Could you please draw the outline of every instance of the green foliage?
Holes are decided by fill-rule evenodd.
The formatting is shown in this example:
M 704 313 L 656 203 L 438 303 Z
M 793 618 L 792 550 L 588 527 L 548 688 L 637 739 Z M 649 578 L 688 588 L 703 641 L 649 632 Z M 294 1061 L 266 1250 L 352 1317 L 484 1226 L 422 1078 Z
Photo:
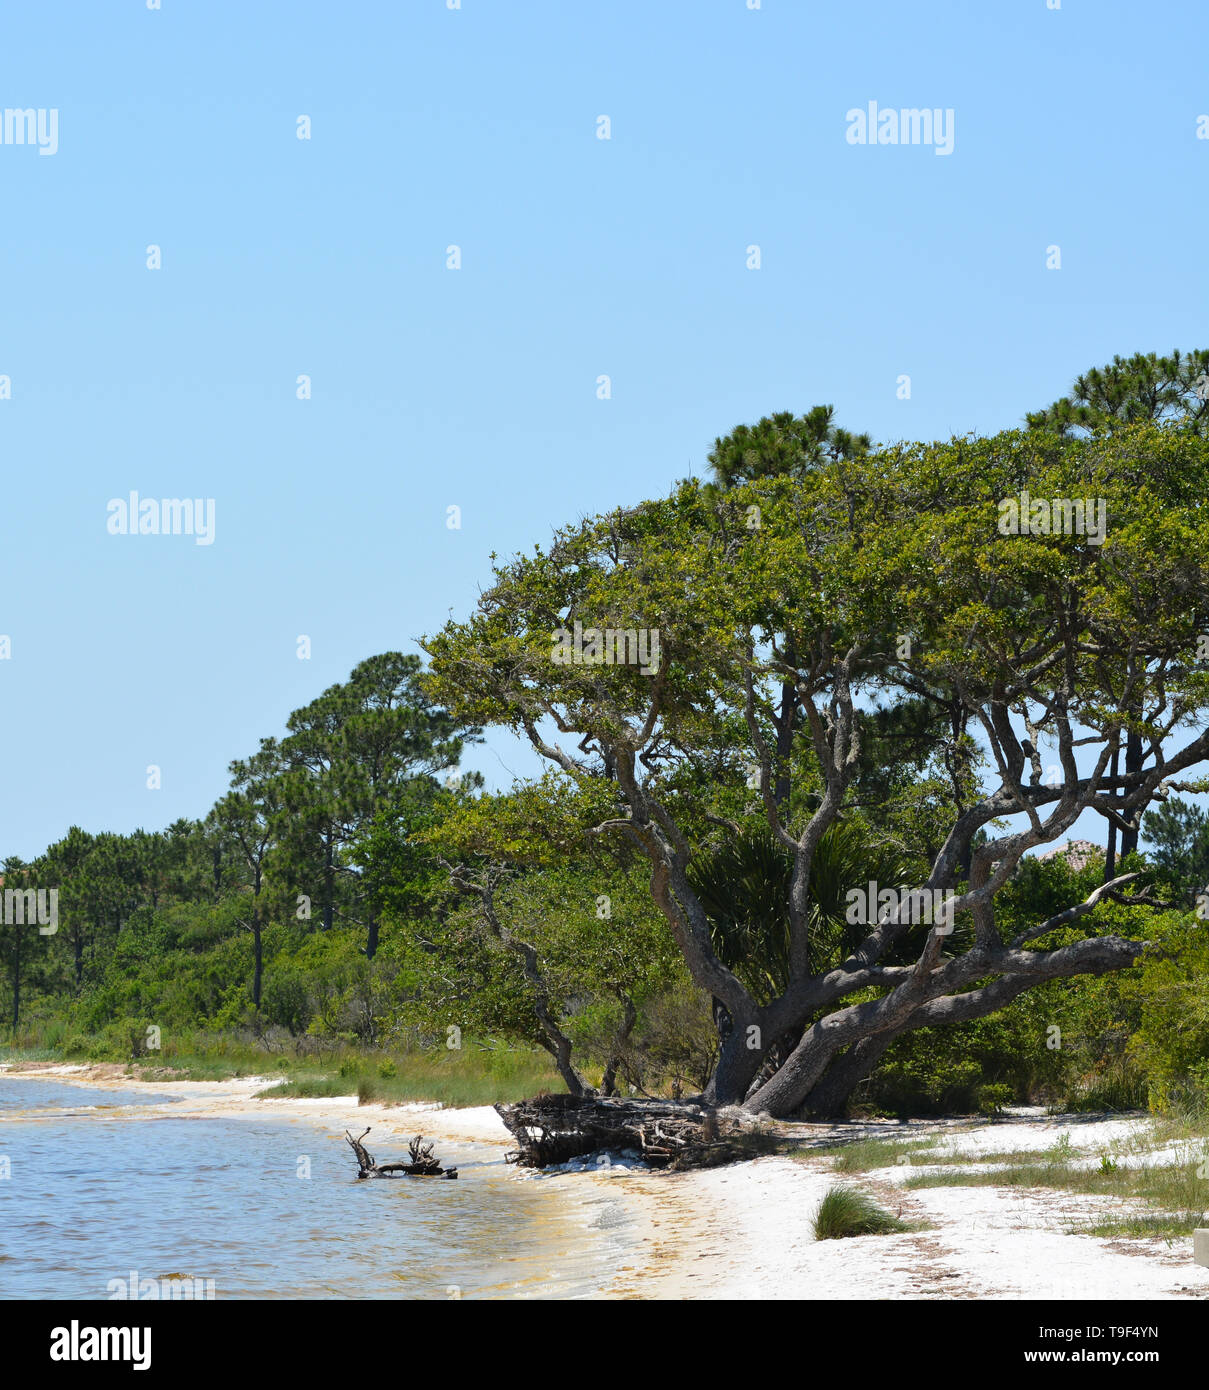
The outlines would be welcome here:
M 689 880 L 710 921 L 713 949 L 720 960 L 737 973 L 757 1001 L 764 1003 L 782 993 L 788 985 L 790 928 L 788 906 L 794 866 L 793 855 L 773 838 L 766 825 L 755 824 L 701 856 L 690 865 Z M 808 891 L 812 909 L 810 940 L 812 970 L 833 969 L 867 932 L 869 926 L 848 922 L 849 890 L 872 879 L 885 888 L 904 883 L 904 857 L 892 847 L 875 844 L 866 827 L 856 820 L 833 824 L 821 837 L 813 860 Z
M 544 547 L 500 563 L 474 614 L 428 638 L 432 693 L 463 721 L 506 727 L 531 739 L 583 796 L 615 798 L 605 824 L 618 843 L 644 844 L 656 862 L 687 845 L 691 875 L 713 901 L 711 941 L 739 973 L 744 996 L 713 966 L 688 907 L 662 899 L 695 978 L 711 980 L 752 1014 L 783 987 L 786 874 L 754 828 L 779 811 L 787 834 L 799 835 L 820 797 L 819 728 L 840 697 L 827 674 L 854 652 L 864 699 L 854 716 L 878 750 L 904 749 L 889 777 L 868 757 L 851 792 L 863 818 L 917 870 L 981 786 L 983 762 L 966 723 L 1007 685 L 1022 691 L 1017 704 L 1071 711 L 1087 744 L 1116 745 L 1124 718 L 1132 736 L 1161 742 L 1170 736 L 1156 710 L 1199 724 L 1209 703 L 1209 674 L 1193 658 L 1209 604 L 1208 443 L 1195 432 L 1138 423 L 1125 411 L 1121 428 L 1073 439 L 1042 429 L 865 452 L 806 448 L 791 417 L 719 442 L 717 463 L 724 490 L 687 481 L 669 497 L 565 527 Z M 974 1044 L 976 1072 L 927 1060 L 919 1032 L 902 1038 L 883 1065 L 883 1081 L 897 1067 L 912 1094 L 973 1104 L 977 1085 L 1010 1085 L 1017 1096 L 1067 1071 L 1024 1004 L 1016 1032 L 970 1029 L 958 1041 Z M 551 636 L 571 622 L 660 632 L 662 657 L 656 682 L 631 663 L 575 664 L 552 660 Z M 1026 489 L 1035 497 L 1104 499 L 1106 535 L 1003 534 L 1003 503 Z M 1138 936 L 1148 914 L 1104 907 L 1027 947 L 1055 951 L 1102 933 L 1110 921 Z M 1045 868 L 1002 909 L 1001 934 L 1034 929 L 1036 904 L 1060 897 Z M 787 685 L 793 702 L 810 690 L 815 722 L 782 720 Z M 1069 957 L 1078 960 L 1130 959 L 1116 947 Z M 717 847 L 718 822 L 734 824 L 733 842 Z M 1111 1035 L 1117 1021 L 1105 1006 L 1095 1025 Z M 748 784 L 754 762 L 769 769 L 759 789 Z M 540 732 L 542 720 L 558 725 L 557 749 Z M 1130 710 L 1120 710 L 1120 691 L 1133 681 Z M 792 747 L 768 753 L 787 728 Z M 804 976 L 827 954 L 816 949 Z
M 752 480 L 773 477 L 799 478 L 825 461 L 862 456 L 873 446 L 868 434 L 857 435 L 833 425 L 834 409 L 829 405 L 819 405 L 797 418 L 790 412 L 781 412 L 761 419 L 755 426 L 739 425 L 726 437 L 716 439 L 708 458 L 714 478 L 723 487 L 730 488 Z
M 1173 797 L 1143 817 L 1143 831 L 1151 846 L 1150 855 L 1156 867 L 1158 882 L 1189 907 L 1195 903 L 1198 894 L 1209 892 L 1209 815 L 1194 804 Z
M 667 987 L 642 998 L 633 1031 L 619 1046 L 618 1039 L 619 1012 L 615 1006 L 602 1027 L 587 1011 L 568 1022 L 568 1031 L 586 1056 L 599 1059 L 616 1054 L 622 1080 L 641 1094 L 678 1096 L 702 1091 L 708 1081 L 718 1057 L 718 1039 L 708 995 L 694 986 L 682 970 Z
M 899 1116 L 930 1114 L 974 1113 L 978 1109 L 976 1094 L 985 1082 L 987 1053 L 997 1066 L 1001 1060 L 992 1038 L 982 1057 L 967 1055 L 965 1050 L 970 1041 L 955 1029 L 942 1035 L 939 1030 L 920 1029 L 905 1042 L 894 1045 L 893 1052 L 858 1093 L 852 1104 L 859 1109 Z
M 1165 920 L 1154 951 L 1141 967 L 1130 997 L 1137 1010 L 1137 1024 L 1128 1043 L 1128 1054 L 1149 1081 L 1151 1105 L 1161 1110 L 1189 1087 L 1209 1092 L 1209 926 L 1194 915 L 1177 916 L 1171 913 Z
M 1091 369 L 1076 380 L 1069 394 L 1044 410 L 1027 415 L 1028 426 L 1067 435 L 1077 432 L 1107 433 L 1141 422 L 1155 422 L 1199 435 L 1209 432 L 1209 400 L 1202 383 L 1209 370 L 1209 350 L 1196 350 L 1186 353 L 1175 350 L 1171 354 L 1137 353 L 1127 359 L 1117 355 L 1108 366 Z
M 440 1047 L 410 1049 L 392 1055 L 375 1065 L 363 1057 L 346 1057 L 336 1072 L 307 1070 L 306 1074 L 260 1093 L 276 1097 L 317 1098 L 356 1095 L 360 1104 L 399 1104 L 417 1101 L 434 1101 L 453 1106 L 472 1106 L 514 1102 L 543 1091 L 561 1088 L 560 1079 L 548 1056 L 539 1050 L 467 1041 L 463 1048 L 453 1051 Z
M 1014 1087 L 1006 1084 L 998 1083 L 981 1085 L 974 1091 L 974 1101 L 979 1113 L 988 1116 L 996 1116 L 1002 1114 L 1005 1109 L 1015 1101 Z

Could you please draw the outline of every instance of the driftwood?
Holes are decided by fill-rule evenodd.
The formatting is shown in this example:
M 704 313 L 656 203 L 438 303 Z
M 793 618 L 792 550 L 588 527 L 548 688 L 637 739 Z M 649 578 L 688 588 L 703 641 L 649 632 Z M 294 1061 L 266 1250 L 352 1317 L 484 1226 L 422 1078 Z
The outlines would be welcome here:
M 370 1130 L 368 1126 L 361 1136 L 355 1139 L 346 1131 L 346 1139 L 355 1152 L 359 1166 L 358 1179 L 392 1177 L 401 1174 L 407 1176 L 436 1176 L 452 1179 L 457 1179 L 457 1167 L 443 1169 L 439 1161 L 433 1156 L 432 1143 L 425 1144 L 419 1134 L 409 1142 L 409 1162 L 378 1164 L 361 1143 Z
M 695 1103 L 652 1100 L 619 1100 L 558 1094 L 542 1096 L 514 1104 L 494 1107 L 520 1147 L 505 1158 L 523 1167 L 543 1168 L 603 1151 L 635 1151 L 648 1166 L 656 1168 L 711 1166 L 753 1156 L 755 1150 L 748 1134 L 752 1123 L 731 1112 L 722 1117 L 713 1107 Z

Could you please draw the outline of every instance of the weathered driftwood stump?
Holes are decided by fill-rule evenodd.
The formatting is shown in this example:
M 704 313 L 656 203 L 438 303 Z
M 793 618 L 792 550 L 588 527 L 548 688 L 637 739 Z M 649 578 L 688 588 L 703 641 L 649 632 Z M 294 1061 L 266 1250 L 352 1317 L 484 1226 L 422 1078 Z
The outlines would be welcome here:
M 753 1156 L 753 1145 L 740 1118 L 728 1112 L 724 1116 L 709 1106 L 688 1102 L 607 1099 L 559 1094 L 542 1096 L 514 1104 L 494 1107 L 520 1147 L 505 1157 L 521 1166 L 542 1168 L 602 1151 L 635 1150 L 648 1166 L 660 1168 L 711 1166 Z
M 433 1156 L 432 1143 L 425 1144 L 419 1134 L 409 1142 L 409 1162 L 390 1163 L 379 1165 L 363 1146 L 362 1141 L 370 1131 L 369 1126 L 356 1140 L 346 1131 L 345 1137 L 355 1152 L 359 1166 L 358 1179 L 391 1177 L 399 1175 L 412 1176 L 436 1176 L 451 1179 L 457 1179 L 457 1167 L 443 1169 L 439 1161 Z

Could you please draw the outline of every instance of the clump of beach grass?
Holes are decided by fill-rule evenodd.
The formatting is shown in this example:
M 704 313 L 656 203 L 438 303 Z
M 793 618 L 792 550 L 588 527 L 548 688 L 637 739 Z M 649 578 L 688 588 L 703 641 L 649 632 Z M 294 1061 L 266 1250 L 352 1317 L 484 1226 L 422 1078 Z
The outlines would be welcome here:
M 863 1235 L 902 1233 L 912 1229 L 908 1224 L 881 1207 L 871 1197 L 856 1189 L 842 1184 L 830 1188 L 822 1200 L 813 1222 L 814 1235 L 817 1240 L 844 1238 Z

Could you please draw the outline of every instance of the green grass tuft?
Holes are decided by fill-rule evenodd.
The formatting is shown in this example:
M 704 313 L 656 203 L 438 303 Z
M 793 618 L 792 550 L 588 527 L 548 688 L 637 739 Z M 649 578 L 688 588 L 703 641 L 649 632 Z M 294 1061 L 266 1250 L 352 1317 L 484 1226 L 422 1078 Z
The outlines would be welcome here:
M 902 1233 L 912 1229 L 908 1224 L 885 1210 L 865 1194 L 851 1187 L 837 1185 L 829 1189 L 822 1201 L 812 1224 L 816 1240 L 833 1239 L 872 1234 Z

